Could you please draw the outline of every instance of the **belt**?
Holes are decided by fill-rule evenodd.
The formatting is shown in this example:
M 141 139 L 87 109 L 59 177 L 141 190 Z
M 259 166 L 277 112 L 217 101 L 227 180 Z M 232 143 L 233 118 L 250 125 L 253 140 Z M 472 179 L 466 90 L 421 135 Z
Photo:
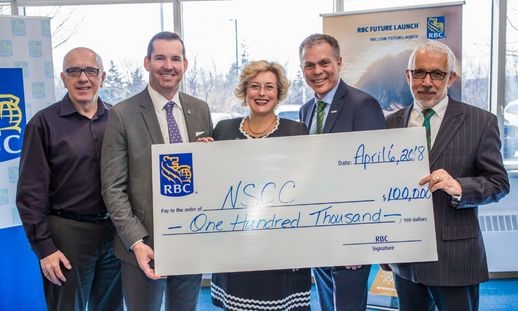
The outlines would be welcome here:
M 70 212 L 62 211 L 49 211 L 49 214 L 55 215 L 66 219 L 75 220 L 81 222 L 87 222 L 98 223 L 102 221 L 107 220 L 109 217 L 109 213 L 107 212 L 100 213 L 92 215 L 83 215 Z

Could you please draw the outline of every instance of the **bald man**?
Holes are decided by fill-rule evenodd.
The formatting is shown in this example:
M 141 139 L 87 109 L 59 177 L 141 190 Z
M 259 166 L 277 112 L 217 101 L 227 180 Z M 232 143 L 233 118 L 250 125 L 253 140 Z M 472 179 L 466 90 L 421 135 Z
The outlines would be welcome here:
M 114 256 L 113 245 L 114 228 L 101 195 L 100 166 L 101 149 L 110 106 L 102 101 L 98 94 L 106 76 L 101 59 L 94 51 L 86 48 L 75 48 L 65 56 L 61 78 L 68 92 L 62 100 L 38 112 L 28 123 L 25 130 L 20 161 L 20 171 L 16 202 L 23 225 L 30 244 L 40 262 L 44 291 L 48 310 L 85 310 L 88 304 L 88 310 L 123 310 L 120 260 Z

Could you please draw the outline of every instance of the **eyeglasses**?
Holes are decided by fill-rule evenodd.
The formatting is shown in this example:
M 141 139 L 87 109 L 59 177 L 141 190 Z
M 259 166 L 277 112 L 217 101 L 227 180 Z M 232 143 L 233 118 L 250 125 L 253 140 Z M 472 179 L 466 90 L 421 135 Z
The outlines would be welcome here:
M 81 72 L 85 72 L 85 75 L 90 77 L 93 76 L 97 76 L 101 70 L 100 69 L 92 68 L 81 69 L 79 68 L 70 68 L 65 70 L 66 73 L 67 71 L 68 76 L 73 77 L 78 77 L 83 73 Z
M 412 76 L 413 78 L 418 79 L 425 79 L 426 75 L 428 75 L 429 74 L 431 79 L 434 80 L 443 80 L 447 74 L 451 73 L 449 72 L 445 72 L 437 70 L 432 72 L 427 72 L 423 70 L 411 70 Z
M 274 92 L 277 90 L 277 86 L 272 84 L 268 84 L 264 86 L 264 88 L 265 92 L 269 93 Z M 247 85 L 247 87 L 249 90 L 256 91 L 256 92 L 261 90 L 263 87 L 259 84 L 254 83 L 254 84 Z

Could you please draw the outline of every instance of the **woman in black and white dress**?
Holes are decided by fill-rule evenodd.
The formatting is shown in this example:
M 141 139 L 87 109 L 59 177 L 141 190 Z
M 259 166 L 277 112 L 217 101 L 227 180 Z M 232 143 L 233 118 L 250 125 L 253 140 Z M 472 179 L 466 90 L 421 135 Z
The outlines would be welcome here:
M 257 139 L 297 135 L 307 135 L 308 131 L 305 124 L 287 119 L 279 118 L 274 111 L 280 101 L 286 99 L 290 83 L 286 78 L 284 68 L 276 63 L 262 60 L 247 64 L 241 73 L 238 85 L 234 91 L 235 96 L 243 102 L 243 106 L 249 106 L 249 115 L 243 118 L 220 121 L 215 128 L 213 134 L 213 140 Z M 311 268 L 297 269 L 225 273 L 213 274 L 211 286 L 213 304 L 225 310 L 294 310 L 301 311 L 310 310 Z

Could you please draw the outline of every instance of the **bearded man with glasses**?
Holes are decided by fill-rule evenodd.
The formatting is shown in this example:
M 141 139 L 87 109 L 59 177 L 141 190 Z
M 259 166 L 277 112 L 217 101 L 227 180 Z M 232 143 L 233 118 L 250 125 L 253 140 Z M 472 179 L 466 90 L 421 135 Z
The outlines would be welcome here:
M 68 92 L 62 100 L 38 112 L 28 123 L 25 130 L 20 161 L 20 172 L 17 193 L 17 206 L 30 245 L 40 262 L 44 291 L 48 310 L 86 310 L 88 304 L 88 310 L 123 310 L 121 271 L 121 264 L 113 250 L 114 228 L 101 195 L 100 165 L 101 150 L 110 105 L 102 101 L 98 94 L 106 75 L 101 58 L 92 50 L 85 48 L 75 48 L 64 57 L 62 80 Z
M 455 68 L 455 56 L 449 47 L 437 41 L 429 41 L 417 47 L 410 56 L 406 75 L 414 100 L 413 104 L 388 116 L 386 120 L 388 128 L 415 127 L 425 126 L 429 153 L 430 174 L 419 181 L 420 185 L 428 184 L 428 188 L 433 194 L 433 205 L 438 257 L 438 261 L 427 262 L 381 265 L 384 270 L 392 270 L 395 275 L 395 281 L 400 311 L 435 310 L 436 305 L 439 310 L 478 310 L 479 300 L 479 284 L 489 280 L 487 261 L 483 240 L 478 221 L 478 206 L 497 201 L 509 193 L 509 182 L 506 170 L 503 165 L 497 117 L 488 111 L 460 102 L 447 95 L 448 89 L 453 83 L 456 77 Z

